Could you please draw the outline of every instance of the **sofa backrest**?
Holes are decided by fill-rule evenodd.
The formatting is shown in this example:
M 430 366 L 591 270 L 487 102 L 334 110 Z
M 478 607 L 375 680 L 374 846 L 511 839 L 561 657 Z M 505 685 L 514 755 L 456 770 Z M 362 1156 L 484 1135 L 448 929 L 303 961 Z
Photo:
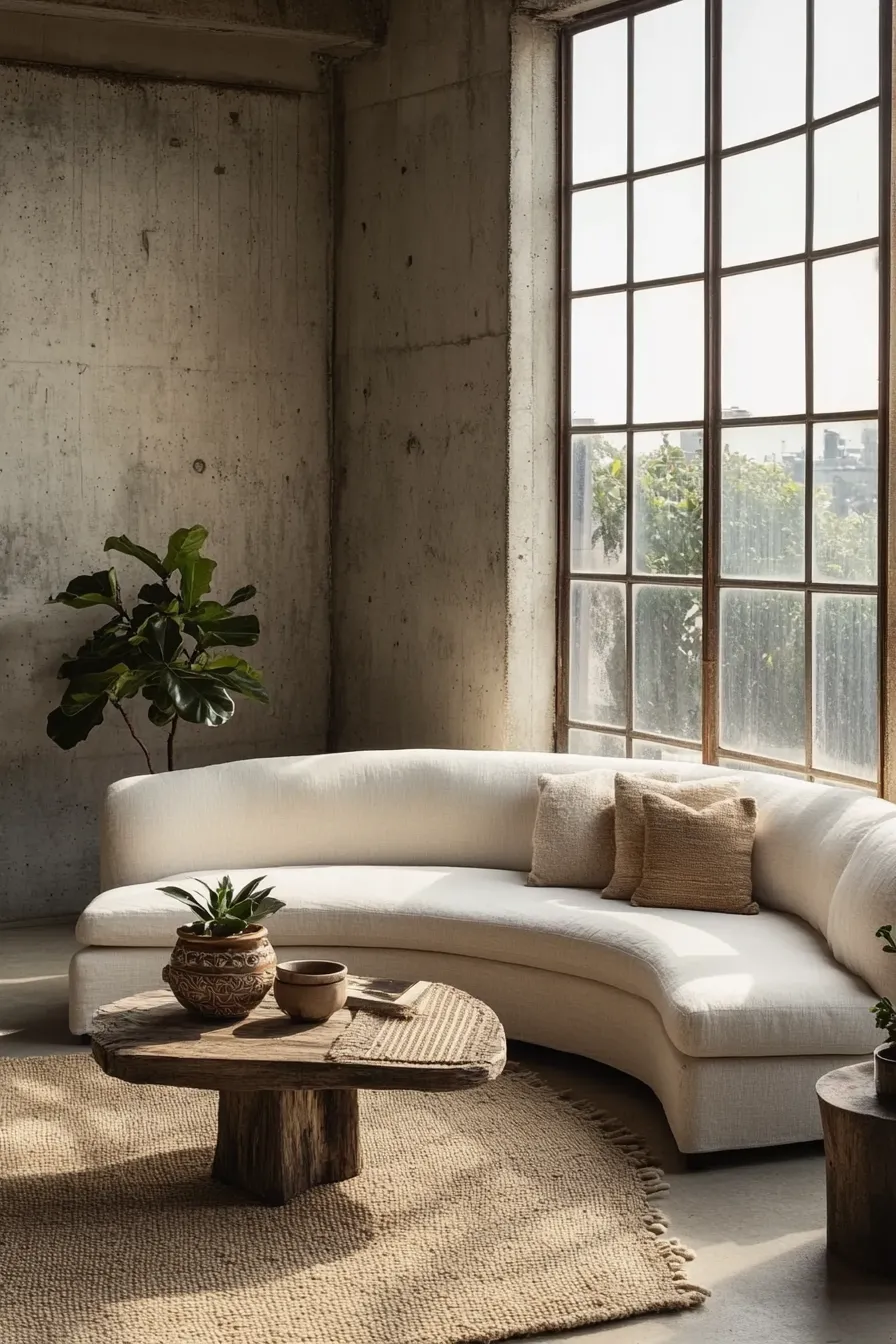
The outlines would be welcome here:
M 648 772 L 657 768 L 685 779 L 736 773 L 705 765 L 541 753 L 417 749 L 248 760 L 120 781 L 107 790 L 102 833 L 102 880 L 104 889 L 197 870 L 316 864 L 404 864 L 529 869 L 540 774 L 593 770 Z M 798 915 L 827 936 L 829 913 L 835 890 L 859 845 L 875 826 L 896 819 L 896 807 L 862 793 L 756 772 L 737 774 L 743 792 L 757 798 L 758 817 L 753 880 L 759 902 Z

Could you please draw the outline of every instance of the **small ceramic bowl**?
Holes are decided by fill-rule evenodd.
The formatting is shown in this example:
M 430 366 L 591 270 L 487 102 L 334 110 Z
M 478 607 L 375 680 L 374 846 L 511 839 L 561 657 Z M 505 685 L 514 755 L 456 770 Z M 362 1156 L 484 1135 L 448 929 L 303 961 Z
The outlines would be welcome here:
M 345 1005 L 347 997 L 347 966 L 334 961 L 309 960 L 279 963 L 276 968 L 273 990 L 274 997 L 280 1009 L 294 1020 L 305 1021 L 324 1021 Z

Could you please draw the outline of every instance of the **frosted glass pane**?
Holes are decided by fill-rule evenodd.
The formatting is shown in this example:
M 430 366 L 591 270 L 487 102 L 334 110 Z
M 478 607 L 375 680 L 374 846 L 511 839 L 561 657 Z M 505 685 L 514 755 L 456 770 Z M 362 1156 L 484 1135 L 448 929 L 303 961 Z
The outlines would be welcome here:
M 627 323 L 625 294 L 620 293 L 573 300 L 571 307 L 571 411 L 573 424 L 620 424 L 626 421 L 626 337 Z
M 615 573 L 625 571 L 626 508 L 627 504 L 626 475 L 626 436 L 622 434 L 590 434 L 573 436 L 570 478 L 570 519 L 571 541 L 570 563 L 573 573 Z
M 575 728 L 570 728 L 568 732 L 568 743 L 567 750 L 569 754 L 579 754 L 607 758 L 624 758 L 626 754 L 626 742 L 625 737 Z
M 879 152 L 878 137 L 879 113 L 874 110 L 819 129 L 814 136 L 815 168 L 814 247 L 820 249 L 879 236 Z
M 625 725 L 626 683 L 625 590 L 623 584 L 573 581 L 570 586 L 570 645 L 569 654 L 570 718 L 621 728 Z
M 724 748 L 802 764 L 805 759 L 805 684 L 804 595 L 773 590 L 727 590 L 722 591 L 720 599 L 720 743 Z
M 574 183 L 623 174 L 627 165 L 627 25 L 625 19 L 576 34 L 572 43 L 572 171 Z
M 722 161 L 722 266 L 732 266 L 803 253 L 805 249 L 805 191 L 806 151 L 805 136 L 798 136 L 777 144 L 737 154 Z
M 877 579 L 878 513 L 878 424 L 876 420 L 818 424 L 814 430 L 814 578 L 822 582 L 876 583 Z
M 678 0 L 636 17 L 634 27 L 634 163 L 637 170 L 696 157 L 704 154 L 705 128 L 704 67 L 705 61 L 705 29 L 704 0 Z M 674 96 L 670 96 L 670 75 L 674 81 Z
M 814 40 L 815 56 L 814 115 L 820 117 L 877 96 L 879 83 L 879 13 L 878 0 L 815 0 Z
M 635 758 L 659 762 L 683 762 L 702 763 L 702 752 L 698 749 L 684 748 L 635 739 L 632 745 L 632 754 Z
M 815 594 L 813 600 L 814 688 L 814 737 L 813 764 L 819 768 L 868 780 L 876 779 L 878 756 L 877 688 L 879 672 L 877 656 L 877 599 L 870 596 Z
M 721 369 L 723 417 L 748 416 L 799 414 L 805 410 L 805 267 L 801 264 L 727 277 L 722 280 Z
M 701 272 L 704 266 L 704 171 L 703 166 L 642 179 L 634 184 L 634 280 L 656 279 Z
M 814 397 L 816 411 L 846 411 L 877 408 L 878 402 L 878 253 L 876 248 L 813 263 L 814 304 Z
M 671 585 L 635 586 L 633 598 L 633 663 L 634 685 L 633 720 L 635 729 L 684 739 L 699 740 L 701 731 L 702 613 L 700 588 Z
M 573 290 L 593 289 L 625 282 L 627 269 L 626 188 L 624 184 L 573 193 L 571 220 L 571 286 Z
M 799 580 L 804 577 L 805 519 L 805 460 L 806 430 L 804 425 L 722 427 L 721 488 L 721 570 L 725 577 Z
M 758 139 L 801 124 L 805 121 L 806 99 L 805 70 L 806 42 L 806 0 L 723 0 L 722 113 L 723 145 L 727 147 Z
M 698 577 L 702 570 L 703 536 L 703 434 L 700 429 L 657 433 L 640 433 L 633 436 L 635 482 L 634 517 L 634 567 L 639 573 Z
M 638 291 L 634 296 L 634 419 L 642 423 L 650 423 L 700 419 L 703 415 L 704 315 L 703 281 Z

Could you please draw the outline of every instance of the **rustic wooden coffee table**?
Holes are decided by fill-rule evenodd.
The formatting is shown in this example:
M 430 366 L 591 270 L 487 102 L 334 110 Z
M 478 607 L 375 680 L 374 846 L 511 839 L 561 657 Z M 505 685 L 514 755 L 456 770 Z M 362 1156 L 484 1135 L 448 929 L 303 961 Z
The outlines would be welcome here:
M 357 1089 L 458 1090 L 479 1086 L 500 1075 L 506 1060 L 506 1042 L 500 1022 L 487 1006 L 449 986 L 434 984 L 421 1001 L 418 1015 L 405 1021 L 342 1009 L 322 1024 L 296 1023 L 283 1015 L 270 996 L 244 1020 L 225 1022 L 191 1016 L 167 990 L 152 991 L 107 1005 L 95 1015 L 91 1032 L 93 1057 L 106 1073 L 125 1081 L 215 1090 L 219 1092 L 217 1143 L 211 1175 L 272 1204 L 282 1204 L 313 1186 L 350 1179 L 362 1169 Z

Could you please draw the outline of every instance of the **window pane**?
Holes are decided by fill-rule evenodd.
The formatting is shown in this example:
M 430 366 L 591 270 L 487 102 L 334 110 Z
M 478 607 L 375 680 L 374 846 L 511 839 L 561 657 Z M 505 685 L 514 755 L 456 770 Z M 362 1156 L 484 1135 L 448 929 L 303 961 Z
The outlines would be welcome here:
M 805 249 L 805 187 L 806 153 L 805 136 L 798 136 L 775 145 L 734 155 L 722 161 L 722 266 L 731 266 L 802 253 Z
M 727 147 L 761 138 L 804 123 L 806 108 L 805 64 L 806 46 L 806 0 L 723 0 L 722 121 L 723 145 Z
M 879 81 L 879 19 L 878 0 L 815 0 L 814 36 L 815 58 L 814 115 L 820 117 L 877 96 Z
M 634 165 L 637 170 L 696 157 L 704 153 L 705 126 L 704 77 L 705 40 L 704 0 L 680 0 L 636 17 L 634 27 Z M 674 70 L 674 93 L 670 96 L 670 75 Z
M 621 293 L 574 300 L 571 306 L 571 407 L 573 424 L 618 424 L 626 421 L 626 296 Z
M 800 264 L 723 278 L 722 283 L 721 367 L 723 417 L 783 414 L 801 414 L 805 409 L 805 267 Z
M 574 728 L 569 728 L 567 753 L 604 757 L 617 758 L 626 756 L 626 742 L 624 737 Z
M 813 762 L 819 768 L 871 780 L 876 779 L 878 754 L 877 697 L 878 675 L 877 648 L 877 601 L 876 597 L 817 593 L 813 598 L 814 688 L 814 739 Z
M 591 289 L 625 282 L 627 269 L 626 188 L 624 184 L 575 193 L 572 198 L 571 239 L 571 286 L 573 290 Z
M 625 570 L 626 508 L 626 436 L 622 434 L 607 435 L 591 434 L 573 436 L 570 481 L 571 568 L 573 572 L 615 573 Z
M 686 430 L 660 433 L 638 433 L 633 438 L 636 487 L 634 503 L 634 568 L 641 573 L 685 576 L 701 574 L 703 545 L 703 430 Z
M 582 721 L 621 727 L 625 726 L 626 684 L 625 590 L 624 584 L 572 581 L 570 592 L 570 717 Z
M 634 280 L 654 279 L 701 272 L 704 265 L 704 168 L 699 167 L 643 179 L 634 183 Z
M 726 749 L 803 763 L 805 750 L 805 660 L 803 595 L 773 590 L 727 590 L 720 592 L 720 740 Z
M 685 762 L 702 763 L 702 752 L 698 749 L 691 749 L 634 739 L 632 746 L 632 754 L 634 758 L 660 762 L 673 762 L 680 761 Z
M 814 245 L 818 249 L 874 237 L 879 233 L 879 207 L 878 110 L 873 110 L 819 129 L 814 136 L 815 172 Z
M 746 762 L 733 757 L 718 756 L 718 765 L 737 771 L 750 771 L 758 773 L 764 773 L 798 779 L 806 779 L 807 775 L 803 772 L 784 769 L 761 765 L 754 762 Z
M 634 294 L 634 419 L 642 423 L 699 419 L 703 417 L 704 287 L 702 281 L 639 291 Z
M 721 472 L 721 570 L 726 577 L 741 578 L 759 577 L 795 580 L 804 578 L 805 425 L 723 428 Z
M 572 170 L 574 183 L 623 174 L 627 165 L 627 119 L 624 111 L 627 104 L 627 23 L 620 21 L 576 34 L 572 43 Z
M 699 739 L 701 734 L 701 692 L 702 626 L 701 592 L 700 588 L 672 585 L 646 585 L 634 587 L 633 637 L 634 727 L 639 730 L 686 739 Z
M 876 583 L 877 579 L 878 453 L 878 421 L 816 425 L 814 433 L 814 575 L 816 580 L 826 582 Z
M 816 411 L 843 411 L 875 408 L 878 404 L 878 253 L 876 248 L 813 263 L 814 302 L 814 394 Z

